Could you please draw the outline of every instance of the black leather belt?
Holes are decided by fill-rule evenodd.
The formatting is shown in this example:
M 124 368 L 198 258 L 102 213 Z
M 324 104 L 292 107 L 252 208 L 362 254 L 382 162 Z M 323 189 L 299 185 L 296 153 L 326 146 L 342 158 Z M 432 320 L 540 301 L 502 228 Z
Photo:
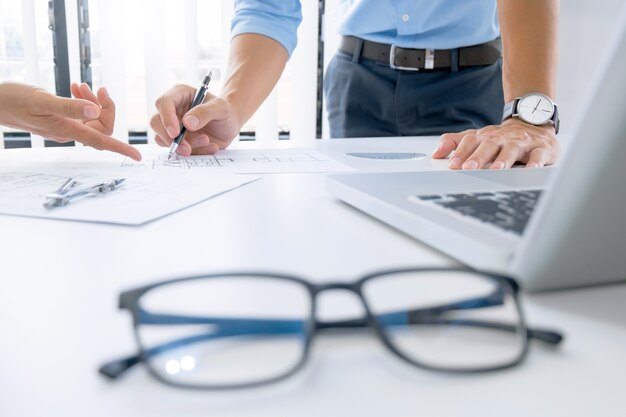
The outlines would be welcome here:
M 500 37 L 493 41 L 478 45 L 463 48 L 443 50 L 402 48 L 395 45 L 383 44 L 360 39 L 352 36 L 343 36 L 340 46 L 340 50 L 353 56 L 362 41 L 360 57 L 373 60 L 399 70 L 415 71 L 424 70 L 439 70 L 452 68 L 454 56 L 458 50 L 458 67 L 466 67 L 492 65 L 501 57 L 502 45 Z

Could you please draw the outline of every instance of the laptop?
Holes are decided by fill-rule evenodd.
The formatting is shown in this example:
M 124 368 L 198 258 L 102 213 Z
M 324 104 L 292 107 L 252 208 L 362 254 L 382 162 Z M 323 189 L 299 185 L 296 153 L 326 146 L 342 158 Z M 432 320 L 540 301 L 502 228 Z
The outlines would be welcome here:
M 626 280 L 626 7 L 619 20 L 618 35 L 608 52 L 581 122 L 568 149 L 556 166 L 536 169 L 514 169 L 503 171 L 455 171 L 343 174 L 329 176 L 327 186 L 329 192 L 341 200 L 452 257 L 472 267 L 504 273 L 516 277 L 527 291 L 560 289 Z

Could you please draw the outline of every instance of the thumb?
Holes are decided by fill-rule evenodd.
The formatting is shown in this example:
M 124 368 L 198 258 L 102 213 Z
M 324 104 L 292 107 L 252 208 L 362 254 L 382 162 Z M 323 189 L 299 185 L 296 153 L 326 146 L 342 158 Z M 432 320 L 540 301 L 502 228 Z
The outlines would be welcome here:
M 226 103 L 224 100 L 217 98 L 212 98 L 203 104 L 202 104 L 191 109 L 183 118 L 183 123 L 188 130 L 192 131 L 196 131 L 207 125 L 209 123 L 213 121 L 220 121 L 226 119 L 231 116 L 232 110 Z
M 46 94 L 41 96 L 39 102 L 34 106 L 36 115 L 54 115 L 73 119 L 90 120 L 97 119 L 100 115 L 100 108 L 96 105 L 88 100 L 59 97 L 51 94 Z

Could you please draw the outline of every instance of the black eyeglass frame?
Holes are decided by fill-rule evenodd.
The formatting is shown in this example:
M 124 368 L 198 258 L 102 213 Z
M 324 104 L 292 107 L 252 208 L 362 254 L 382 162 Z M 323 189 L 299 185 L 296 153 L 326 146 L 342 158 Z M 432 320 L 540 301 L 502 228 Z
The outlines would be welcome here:
M 100 367 L 99 372 L 110 379 L 117 379 L 130 368 L 142 361 L 152 376 L 164 384 L 179 388 L 198 390 L 226 390 L 252 388 L 279 382 L 292 376 L 302 369 L 308 361 L 311 348 L 317 334 L 321 331 L 341 328 L 346 329 L 371 328 L 388 350 L 406 363 L 422 369 L 453 374 L 474 374 L 497 371 L 514 367 L 523 362 L 528 355 L 530 339 L 535 339 L 551 345 L 558 345 L 563 339 L 563 335 L 556 331 L 540 329 L 529 329 L 526 324 L 525 316 L 519 299 L 520 285 L 512 278 L 494 273 L 465 268 L 403 268 L 380 271 L 366 275 L 351 283 L 336 282 L 320 284 L 314 284 L 300 277 L 284 274 L 248 271 L 216 273 L 197 275 L 164 281 L 121 292 L 119 299 L 119 308 L 130 311 L 133 319 L 133 333 L 140 352 L 136 355 L 107 363 Z M 155 288 L 196 280 L 230 278 L 277 279 L 299 284 L 306 289 L 311 301 L 310 314 L 306 320 L 302 357 L 288 372 L 272 378 L 231 385 L 200 385 L 180 383 L 163 377 L 151 364 L 149 350 L 143 344 L 138 331 L 142 312 L 140 298 Z M 523 345 L 518 356 L 512 361 L 499 366 L 468 368 L 456 368 L 435 366 L 410 358 L 393 345 L 380 322 L 372 312 L 363 291 L 363 287 L 367 282 L 377 278 L 406 273 L 465 273 L 477 275 L 490 279 L 498 284 L 514 301 L 519 320 L 519 328 Z M 317 295 L 328 290 L 346 290 L 358 296 L 365 311 L 365 316 L 357 319 L 333 321 L 320 321 L 316 320 L 317 304 Z M 516 331 L 513 326 L 495 323 L 487 327 L 499 330 Z

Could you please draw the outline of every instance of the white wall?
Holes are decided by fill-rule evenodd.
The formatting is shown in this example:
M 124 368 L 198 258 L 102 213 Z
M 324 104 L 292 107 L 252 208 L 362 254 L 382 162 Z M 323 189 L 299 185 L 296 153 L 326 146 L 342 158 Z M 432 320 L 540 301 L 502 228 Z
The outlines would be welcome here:
M 560 59 L 557 97 L 561 113 L 562 127 L 562 132 L 566 134 L 574 128 L 584 109 L 585 99 L 590 92 L 590 88 L 599 70 L 598 64 L 615 30 L 616 21 L 622 7 L 626 7 L 624 0 L 561 0 L 561 18 Z

